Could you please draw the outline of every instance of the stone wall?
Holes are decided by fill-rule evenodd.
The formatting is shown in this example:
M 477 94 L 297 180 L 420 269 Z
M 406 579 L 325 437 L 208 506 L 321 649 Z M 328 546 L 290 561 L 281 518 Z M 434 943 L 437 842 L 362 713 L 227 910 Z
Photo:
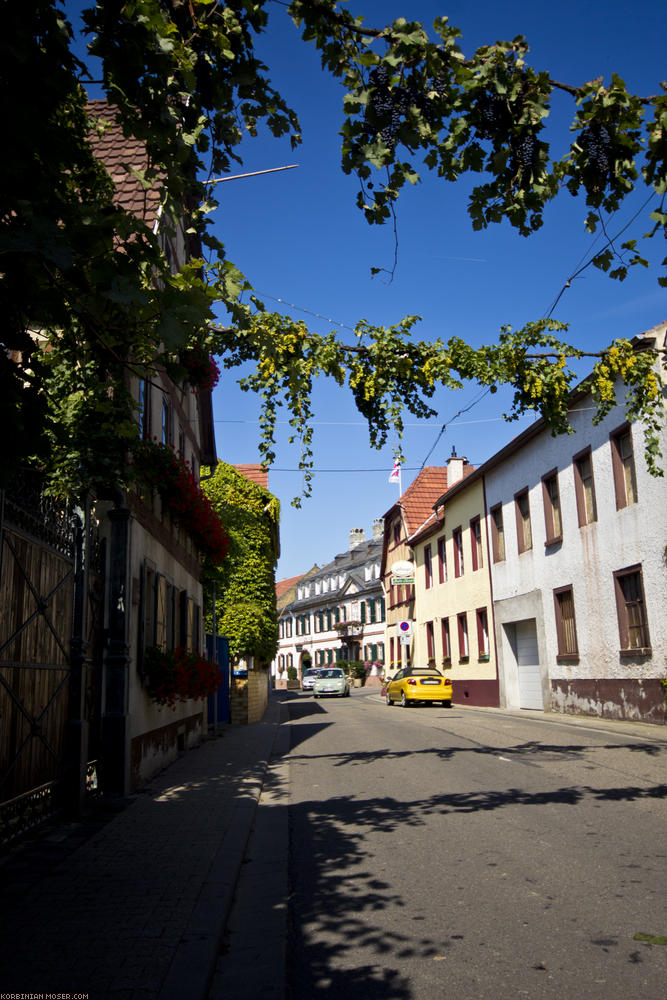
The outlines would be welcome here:
M 268 672 L 263 670 L 249 671 L 247 678 L 236 677 L 232 678 L 231 697 L 231 724 L 245 724 L 260 721 L 264 714 L 268 701 Z

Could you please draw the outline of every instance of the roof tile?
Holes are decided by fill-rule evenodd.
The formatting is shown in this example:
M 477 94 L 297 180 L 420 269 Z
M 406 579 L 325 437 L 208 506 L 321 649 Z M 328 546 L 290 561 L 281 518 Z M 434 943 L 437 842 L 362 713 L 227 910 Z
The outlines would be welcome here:
M 91 146 L 95 156 L 103 163 L 115 186 L 114 203 L 129 213 L 141 219 L 151 228 L 158 221 L 161 198 L 161 188 L 156 184 L 145 190 L 140 181 L 130 170 L 143 171 L 149 164 L 144 142 L 135 138 L 124 136 L 121 126 L 116 121 L 114 105 L 105 100 L 90 100 L 88 104 L 88 111 L 103 128 L 102 134 L 93 129 L 90 135 Z

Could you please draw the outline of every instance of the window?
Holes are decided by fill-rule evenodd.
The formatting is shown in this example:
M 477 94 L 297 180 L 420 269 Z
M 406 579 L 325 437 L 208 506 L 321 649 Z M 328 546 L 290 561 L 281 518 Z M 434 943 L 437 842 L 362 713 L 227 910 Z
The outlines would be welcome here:
M 145 561 L 143 565 L 142 578 L 142 591 L 141 595 L 142 605 L 140 649 L 139 650 L 140 658 L 143 664 L 143 650 L 155 644 L 155 615 L 156 593 L 156 572 L 152 565 Z
M 441 623 L 442 649 L 443 653 L 443 663 L 451 664 L 451 644 L 449 618 L 442 618 Z
M 532 536 L 528 490 L 527 489 L 515 495 L 515 509 L 517 530 L 518 550 L 520 554 L 532 548 Z
M 637 490 L 631 430 L 628 424 L 612 433 L 610 438 L 612 455 L 612 462 L 617 510 L 637 502 Z
M 553 470 L 542 479 L 543 502 L 546 534 L 546 546 L 562 540 L 562 530 L 560 501 L 557 470 Z
M 447 579 L 446 552 L 446 541 L 445 536 L 441 536 L 437 541 L 438 565 L 438 573 L 439 583 L 445 583 Z
M 424 549 L 424 561 L 425 583 L 425 588 L 430 589 L 433 581 L 432 572 L 432 561 L 431 546 L 427 544 Z
M 467 614 L 465 612 L 457 615 L 459 652 L 459 662 L 467 662 L 469 657 L 468 633 L 467 618 Z
M 150 387 L 150 383 L 146 380 L 142 379 L 139 383 L 138 394 L 138 413 L 140 433 L 141 437 L 145 439 L 151 437 Z
M 158 574 L 156 579 L 155 598 L 155 645 L 164 651 L 172 647 L 170 632 L 171 620 L 170 608 L 171 588 L 163 575 Z
M 505 544 L 502 505 L 497 503 L 490 511 L 491 519 L 492 550 L 494 563 L 505 560 Z
M 453 530 L 452 536 L 454 548 L 454 563 L 455 577 L 458 578 L 464 574 L 463 550 L 462 539 L 462 527 L 458 527 Z
M 615 589 L 619 628 L 619 634 L 622 653 L 650 653 L 650 640 L 646 615 L 641 566 L 634 566 L 614 573 Z
M 432 621 L 428 621 L 425 626 L 426 632 L 427 656 L 428 661 L 435 660 L 434 626 Z
M 187 651 L 199 651 L 200 645 L 200 609 L 193 599 L 182 592 L 181 598 L 184 602 L 183 612 L 181 620 L 181 627 L 183 635 L 183 644 Z
M 470 520 L 470 527 L 472 554 L 472 570 L 475 571 L 483 567 L 483 553 L 481 539 L 481 528 L 480 517 L 478 516 Z
M 393 665 L 394 661 L 395 641 L 394 637 L 390 637 L 390 641 L 389 645 L 390 651 L 390 664 Z
M 578 649 L 576 629 L 573 590 L 571 586 L 554 589 L 554 600 L 558 653 L 558 659 L 578 659 Z
M 181 458 L 184 456 L 185 448 L 185 435 L 182 427 L 179 424 L 178 433 L 178 453 Z
M 401 527 L 400 520 L 396 520 L 393 525 L 393 539 L 395 545 L 399 544 L 401 537 Z
M 575 491 L 579 526 L 582 527 L 597 520 L 596 505 L 593 472 L 592 457 L 590 448 L 573 458 L 574 469 Z
M 164 394 L 162 398 L 161 435 L 161 443 L 168 446 L 171 442 L 171 414 L 169 401 Z
M 489 653 L 488 613 L 486 608 L 477 609 L 476 615 L 478 644 L 478 653 L 479 659 L 489 659 Z

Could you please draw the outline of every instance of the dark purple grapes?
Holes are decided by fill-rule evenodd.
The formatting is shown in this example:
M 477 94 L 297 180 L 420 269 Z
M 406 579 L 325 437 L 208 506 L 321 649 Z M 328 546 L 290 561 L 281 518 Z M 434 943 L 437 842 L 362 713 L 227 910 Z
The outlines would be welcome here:
M 579 139 L 579 143 L 586 157 L 587 165 L 597 174 L 603 176 L 609 173 L 613 162 L 612 137 L 607 127 L 602 124 L 593 123 L 584 130 Z

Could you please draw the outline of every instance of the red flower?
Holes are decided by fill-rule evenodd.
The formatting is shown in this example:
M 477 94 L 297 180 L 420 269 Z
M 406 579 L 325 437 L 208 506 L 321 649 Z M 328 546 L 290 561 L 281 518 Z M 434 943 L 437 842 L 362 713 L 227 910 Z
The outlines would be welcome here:
M 145 668 L 148 693 L 156 703 L 175 708 L 176 702 L 204 699 L 218 690 L 222 681 L 222 677 L 219 666 L 213 663 L 199 653 L 178 647 L 170 651 L 163 651 L 156 647 L 145 650 Z
M 228 551 L 229 541 L 221 521 L 207 496 L 203 494 L 191 469 L 172 449 L 164 445 L 142 440 L 138 445 L 136 466 L 139 477 L 148 486 L 157 490 L 170 513 L 190 535 L 199 549 L 215 563 L 220 563 Z

